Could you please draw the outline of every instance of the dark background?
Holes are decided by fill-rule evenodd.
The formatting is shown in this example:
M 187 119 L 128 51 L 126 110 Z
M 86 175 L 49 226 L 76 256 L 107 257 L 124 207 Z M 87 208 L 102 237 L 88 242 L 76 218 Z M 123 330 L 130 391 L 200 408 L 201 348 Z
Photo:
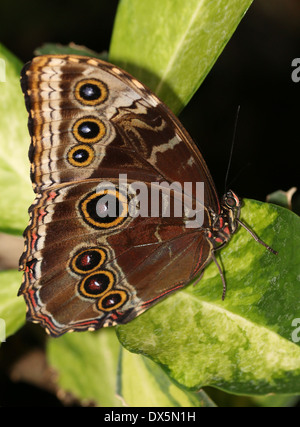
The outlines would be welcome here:
M 190 103 L 180 115 L 180 119 L 198 145 L 210 169 L 220 195 L 224 192 L 225 178 L 233 136 L 233 130 L 238 105 L 241 106 L 231 168 L 229 178 L 229 184 L 240 196 L 264 200 L 266 195 L 278 189 L 288 190 L 291 186 L 299 186 L 299 107 L 300 83 L 294 83 L 291 78 L 293 58 L 300 57 L 300 0 L 255 0 L 253 4 L 207 78 Z M 0 41 L 23 61 L 30 60 L 35 49 L 46 42 L 66 44 L 72 42 L 86 46 L 98 52 L 108 50 L 118 1 L 114 0 L 55 1 L 47 2 L 32 0 L 28 2 L 12 0 L 1 3 Z
M 286 190 L 294 186 L 299 186 L 299 141 L 300 83 L 294 83 L 291 78 L 292 69 L 291 64 L 294 58 L 300 57 L 300 0 L 255 0 L 253 4 L 207 78 L 189 104 L 180 115 L 181 120 L 198 145 L 209 167 L 220 195 L 224 192 L 225 177 L 229 159 L 237 108 L 241 106 L 229 178 L 229 186 L 242 197 L 265 200 L 266 195 L 278 189 Z M 1 16 L 0 41 L 24 62 L 31 59 L 36 48 L 47 42 L 65 44 L 74 42 L 99 52 L 108 49 L 118 0 L 47 1 L 36 0 L 22 1 L 1 1 L 0 12 Z M 21 381 L 12 383 L 14 362 L 20 355 L 20 349 L 42 347 L 44 336 L 34 325 L 27 325 L 6 343 L 0 359 L 0 406 L 18 406 L 61 405 L 53 394 Z M 300 197 L 294 199 L 300 204 Z M 48 382 L 45 378 L 42 387 Z M 38 360 L 44 360 L 42 355 Z

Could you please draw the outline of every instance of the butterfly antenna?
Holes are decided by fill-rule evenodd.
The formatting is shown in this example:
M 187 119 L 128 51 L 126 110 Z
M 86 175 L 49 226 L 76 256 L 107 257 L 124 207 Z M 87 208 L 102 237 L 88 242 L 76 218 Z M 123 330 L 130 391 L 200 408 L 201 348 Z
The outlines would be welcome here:
M 227 189 L 227 183 L 232 160 L 233 154 L 233 150 L 236 137 L 237 126 L 240 109 L 240 104 L 237 109 L 236 117 L 235 120 L 233 136 L 232 141 L 231 148 L 228 165 L 225 178 L 225 189 L 224 193 L 226 193 Z

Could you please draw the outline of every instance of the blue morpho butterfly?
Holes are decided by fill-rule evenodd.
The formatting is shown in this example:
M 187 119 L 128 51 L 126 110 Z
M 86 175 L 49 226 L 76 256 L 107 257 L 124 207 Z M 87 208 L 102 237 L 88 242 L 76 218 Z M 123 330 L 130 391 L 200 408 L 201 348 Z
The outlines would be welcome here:
M 241 201 L 233 191 L 228 191 L 219 201 L 213 180 L 199 150 L 173 113 L 145 86 L 127 73 L 115 66 L 97 59 L 71 55 L 46 55 L 35 58 L 22 69 L 21 82 L 29 117 L 31 177 L 36 198 L 29 210 L 30 222 L 24 233 L 25 248 L 20 260 L 20 269 L 24 271 L 24 278 L 19 293 L 24 296 L 28 309 L 27 318 L 44 326 L 49 334 L 56 336 L 72 331 L 94 330 L 99 328 L 128 322 L 171 293 L 183 287 L 200 274 L 212 259 L 218 267 L 223 283 L 223 300 L 227 291 L 224 276 L 214 254 L 227 243 L 239 225 L 247 229 L 254 238 L 271 252 L 277 253 L 258 238 L 240 220 Z M 185 212 L 179 217 L 175 215 L 133 216 L 128 214 L 128 207 L 134 196 L 118 186 L 119 174 L 127 175 L 127 186 L 139 181 L 148 189 L 163 182 L 184 187 L 184 183 L 204 183 L 203 201 L 199 200 L 194 186 L 184 194 L 202 214 L 202 225 L 197 227 L 186 227 L 188 218 Z M 99 215 L 107 210 L 108 200 L 119 206 L 113 215 Z M 177 198 L 175 190 L 171 195 L 170 204 Z M 101 185 L 108 181 L 112 184 L 110 189 Z

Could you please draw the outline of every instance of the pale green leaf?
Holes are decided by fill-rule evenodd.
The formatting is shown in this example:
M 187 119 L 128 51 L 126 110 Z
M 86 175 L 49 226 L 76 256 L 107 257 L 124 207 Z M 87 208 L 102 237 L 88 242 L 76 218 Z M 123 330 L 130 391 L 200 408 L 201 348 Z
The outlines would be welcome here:
M 120 345 L 116 337 L 114 329 L 104 329 L 97 332 L 88 332 L 67 334 L 59 338 L 53 339 L 49 339 L 47 349 L 48 358 L 50 365 L 56 370 L 58 377 L 58 385 L 61 390 L 71 393 L 83 402 L 93 402 L 98 406 L 105 406 L 109 407 L 122 406 L 120 399 L 116 395 L 116 379 L 119 351 Z
M 36 49 L 35 52 L 36 55 L 62 54 L 71 55 L 79 55 L 88 56 L 101 59 L 103 60 L 107 60 L 107 52 L 98 53 L 84 46 L 78 45 L 74 43 L 70 43 L 69 45 L 63 45 L 56 43 L 46 43 Z
M 134 354 L 122 349 L 120 361 L 119 386 L 119 393 L 122 397 L 125 404 L 131 407 L 211 407 L 215 406 L 208 396 L 202 391 L 197 393 L 183 390 L 179 386 L 172 382 L 166 373 L 156 364 L 150 360 L 140 355 Z
M 196 91 L 210 70 L 235 30 L 240 21 L 251 4 L 253 0 L 191 0 L 187 1 L 177 0 L 154 0 L 150 1 L 130 0 L 121 0 L 119 6 L 116 18 L 109 55 L 110 61 L 124 68 L 149 87 L 177 114 L 185 106 Z
M 5 333 L 6 337 L 10 336 L 18 330 L 24 324 L 25 320 L 25 303 L 23 298 L 17 296 L 18 290 L 22 281 L 22 273 L 15 270 L 9 270 L 5 271 L 0 271 L 0 319 L 4 320 L 5 328 Z
M 174 294 L 155 306 L 133 321 L 128 324 L 117 328 L 119 338 L 124 346 L 131 351 L 141 353 L 162 365 L 172 377 L 181 384 L 191 389 L 198 389 L 206 385 L 214 386 L 237 394 L 300 393 L 300 348 L 298 343 L 292 341 L 293 319 L 299 318 L 300 284 L 300 219 L 293 213 L 283 208 L 248 200 L 242 210 L 242 218 L 263 240 L 280 252 L 277 256 L 269 252 L 262 246 L 255 242 L 245 230 L 241 229 L 234 235 L 231 242 L 221 252 L 219 259 L 224 269 L 228 290 L 225 302 L 221 300 L 222 287 L 217 268 L 213 263 L 208 266 L 200 282 Z
M 17 234 L 21 234 L 28 222 L 28 209 L 34 198 L 29 176 L 30 167 L 28 157 L 28 152 L 30 140 L 27 128 L 27 124 L 28 116 L 26 111 L 23 97 L 20 86 L 20 71 L 23 64 L 0 44 L 0 57 L 5 63 L 6 76 L 5 82 L 0 82 L 0 191 L 1 195 L 0 200 L 0 231 Z

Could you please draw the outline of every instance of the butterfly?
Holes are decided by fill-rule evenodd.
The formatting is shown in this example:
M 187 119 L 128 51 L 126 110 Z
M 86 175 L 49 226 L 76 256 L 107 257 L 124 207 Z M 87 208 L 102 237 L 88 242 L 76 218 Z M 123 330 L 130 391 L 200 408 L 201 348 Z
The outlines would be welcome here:
M 24 66 L 21 75 L 21 85 L 29 114 L 28 125 L 31 141 L 29 156 L 31 164 L 31 177 L 36 198 L 29 210 L 30 222 L 24 233 L 25 245 L 20 261 L 20 269 L 24 271 L 22 284 L 18 294 L 24 296 L 27 306 L 27 319 L 41 324 L 51 336 L 58 336 L 71 331 L 81 331 L 127 323 L 165 297 L 197 278 L 212 259 L 218 265 L 223 284 L 223 300 L 227 289 L 224 276 L 214 254 L 228 242 L 239 225 L 247 228 L 240 220 L 241 201 L 231 189 L 219 200 L 212 177 L 196 145 L 170 109 L 139 81 L 116 66 L 94 58 L 71 55 L 45 55 L 36 57 Z M 198 226 L 190 226 L 192 213 L 202 218 Z M 153 192 L 158 196 L 158 209 L 153 213 L 154 199 Z M 276 252 L 248 230 L 251 234 L 271 252 Z M 202 183 L 201 192 L 194 186 L 185 184 Z M 182 208 L 179 216 L 172 205 Z

